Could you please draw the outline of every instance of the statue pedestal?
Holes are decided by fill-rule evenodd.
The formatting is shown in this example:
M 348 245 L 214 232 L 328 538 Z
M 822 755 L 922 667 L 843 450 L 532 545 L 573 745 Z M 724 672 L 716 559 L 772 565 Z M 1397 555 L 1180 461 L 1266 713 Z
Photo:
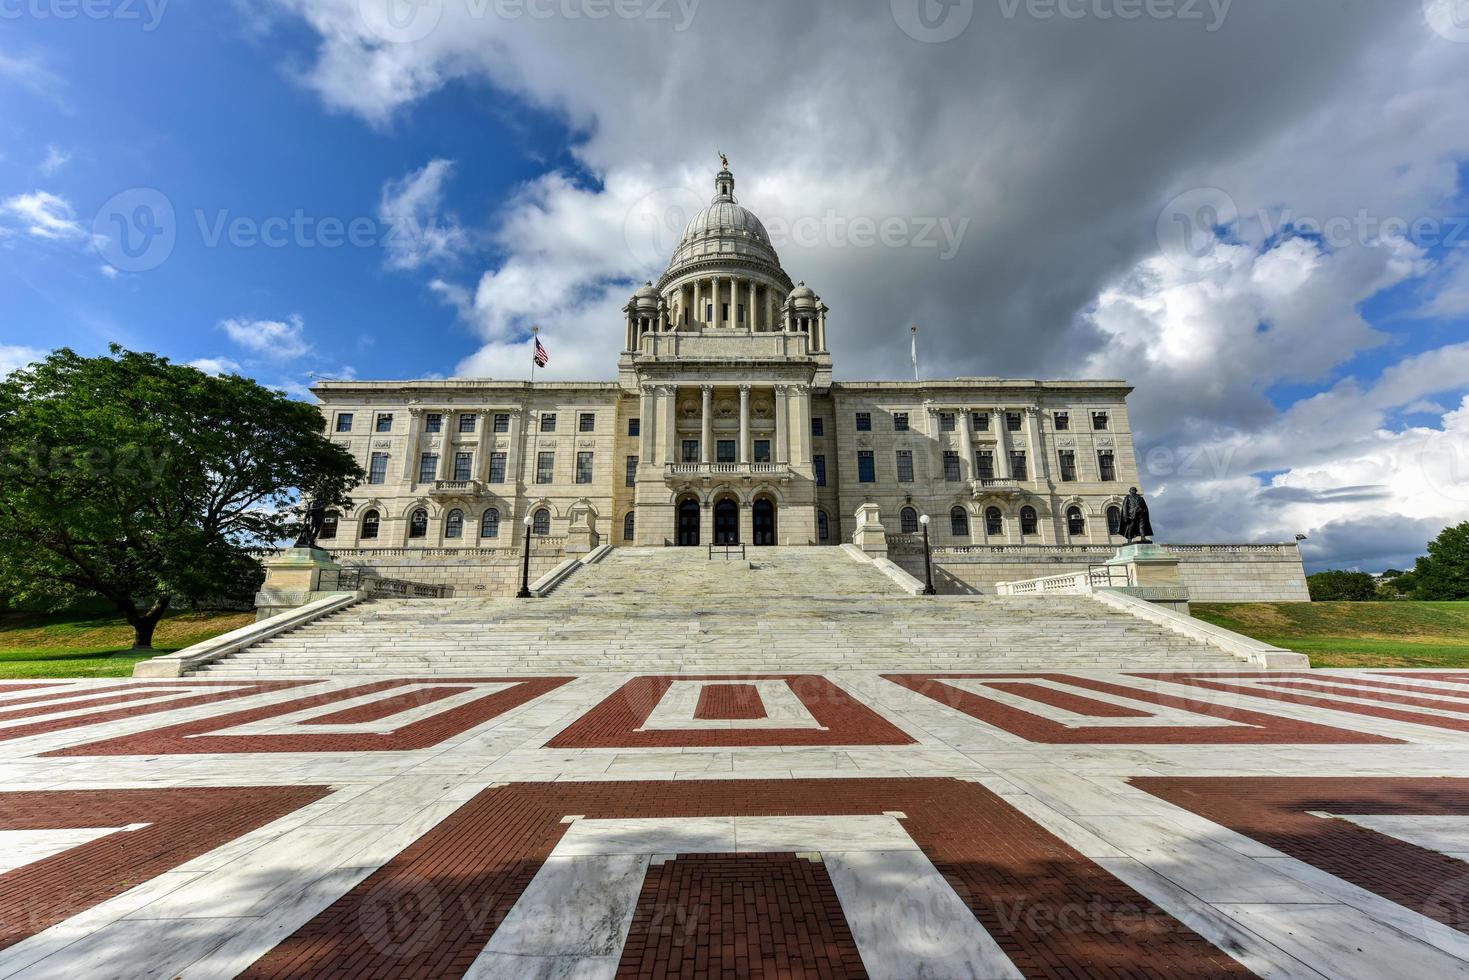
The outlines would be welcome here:
M 869 556 L 886 556 L 888 552 L 886 531 L 880 520 L 879 507 L 875 504 L 863 504 L 858 509 L 855 516 L 857 525 L 851 542 Z
M 318 548 L 293 548 L 263 561 L 267 576 L 256 598 L 257 620 L 262 620 L 335 593 L 336 573 L 341 571 L 341 566 L 334 561 L 329 553 Z
M 1181 578 L 1178 559 L 1157 544 L 1129 544 L 1120 549 L 1114 558 L 1105 563 L 1109 568 L 1121 568 L 1126 570 L 1128 585 L 1125 590 L 1139 598 L 1173 608 L 1180 612 L 1188 614 L 1188 592 Z
M 572 506 L 569 513 L 570 518 L 565 553 L 569 555 L 590 553 L 596 546 L 595 534 L 591 525 L 591 508 L 587 505 L 579 503 Z

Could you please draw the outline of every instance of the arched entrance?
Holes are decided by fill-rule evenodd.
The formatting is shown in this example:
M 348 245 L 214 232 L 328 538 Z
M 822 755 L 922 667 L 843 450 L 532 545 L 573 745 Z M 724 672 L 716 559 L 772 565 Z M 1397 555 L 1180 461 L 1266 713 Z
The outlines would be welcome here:
M 726 498 L 715 504 L 714 511 L 714 544 L 719 545 L 730 545 L 740 543 L 739 524 L 739 507 L 736 501 Z
M 677 510 L 677 542 L 679 547 L 697 547 L 700 543 L 700 506 L 697 500 L 690 498 L 679 503 Z
M 769 498 L 761 497 L 754 502 L 752 510 L 752 543 L 756 546 L 774 546 L 777 542 L 777 521 L 775 504 Z

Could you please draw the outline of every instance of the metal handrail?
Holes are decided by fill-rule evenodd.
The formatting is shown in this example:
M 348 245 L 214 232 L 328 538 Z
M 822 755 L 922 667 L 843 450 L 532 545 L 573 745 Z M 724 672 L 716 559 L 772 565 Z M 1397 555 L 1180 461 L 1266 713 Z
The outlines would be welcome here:
M 725 545 L 710 544 L 708 547 L 708 560 L 714 560 L 716 549 L 720 550 L 723 558 L 726 560 L 731 560 L 734 553 L 737 549 L 740 560 L 747 560 L 746 548 L 745 544 Z

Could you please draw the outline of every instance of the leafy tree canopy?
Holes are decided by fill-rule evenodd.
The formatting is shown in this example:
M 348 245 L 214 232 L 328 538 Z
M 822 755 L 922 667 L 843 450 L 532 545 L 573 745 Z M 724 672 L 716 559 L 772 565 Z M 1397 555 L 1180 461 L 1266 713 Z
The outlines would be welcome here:
M 291 536 L 299 521 L 291 508 L 303 491 L 332 506 L 349 506 L 348 492 L 364 475 L 349 453 L 326 438 L 324 420 L 318 410 L 238 376 L 214 377 L 151 354 L 130 352 L 114 346 L 109 357 L 84 358 L 65 348 L 0 382 L 0 591 L 17 600 L 55 608 L 89 595 L 101 597 L 127 617 L 140 648 L 150 647 L 154 626 L 174 600 L 196 601 L 235 593 L 259 574 L 251 552 Z
M 1469 600 L 1469 521 L 1446 529 L 1433 541 L 1428 544 L 1428 554 L 1418 559 L 1412 575 L 1413 579 L 1412 598 L 1419 600 Z
M 1307 580 L 1310 596 L 1313 601 L 1344 601 L 1353 602 L 1373 600 L 1377 598 L 1377 584 L 1370 574 L 1360 572 L 1333 570 L 1310 575 Z

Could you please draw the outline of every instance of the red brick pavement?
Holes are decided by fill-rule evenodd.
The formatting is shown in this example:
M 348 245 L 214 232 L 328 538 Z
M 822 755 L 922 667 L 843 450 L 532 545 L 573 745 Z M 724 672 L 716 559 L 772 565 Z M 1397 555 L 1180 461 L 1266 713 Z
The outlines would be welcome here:
M 694 713 L 694 718 L 701 720 L 758 720 L 768 716 L 757 686 L 750 684 L 711 684 L 702 688 Z
M 840 745 L 914 745 L 915 740 L 820 675 L 681 676 L 677 677 L 655 676 L 635 677 L 548 742 L 547 748 L 636 748 L 787 746 Z M 639 730 L 675 681 L 730 681 L 783 680 L 825 730 L 811 729 L 752 728 L 692 730 Z
M 1022 682 L 995 682 L 985 686 L 1084 716 L 1106 718 L 1136 718 L 1151 717 L 1147 711 L 1130 709 L 1119 705 L 1065 692 L 1035 684 Z
M 1349 713 L 1458 731 L 1469 731 L 1469 719 L 1449 718 L 1393 708 L 1387 704 L 1404 704 L 1454 711 L 1454 706 L 1419 698 L 1409 698 L 1382 693 L 1372 688 L 1362 688 L 1359 693 L 1338 692 L 1330 689 L 1337 697 L 1305 693 L 1295 693 L 1229 682 L 1231 677 L 1261 678 L 1260 674 L 1212 674 L 1144 674 L 1136 675 L 1222 692 L 1287 703 L 1335 710 Z M 1319 676 L 1301 673 L 1272 675 L 1271 680 L 1321 681 Z M 1358 704 L 1340 699 L 1344 696 L 1382 701 L 1383 707 Z M 1299 686 L 1305 691 L 1318 691 L 1324 689 L 1318 684 L 1304 683 Z M 1350 683 L 1351 678 L 1337 678 Z
M 312 684 L 317 681 L 192 681 L 166 684 L 129 684 L 107 688 L 107 692 L 142 692 L 113 699 L 111 704 L 146 696 L 149 689 L 214 688 L 209 692 L 151 704 L 125 705 L 107 710 L 91 711 L 69 717 L 44 719 L 29 725 L 20 725 L 0 729 L 0 741 L 15 739 L 156 713 L 175 710 Z M 40 716 L 59 709 L 33 703 L 28 715 Z M 80 687 L 44 696 L 45 701 L 83 691 Z M 26 701 L 38 702 L 44 699 L 39 696 Z M 16 713 L 11 717 L 25 717 L 23 713 Z
M 59 756 L 88 756 L 279 752 L 330 752 L 405 751 L 430 747 L 500 715 L 571 681 L 570 677 L 541 678 L 433 678 L 426 681 L 398 679 L 351 687 L 309 697 L 66 748 L 46 755 Z M 386 733 L 313 733 L 266 735 L 215 735 L 211 733 L 258 721 L 394 689 L 414 683 L 445 684 L 510 683 L 514 685 Z M 412 694 L 392 698 L 400 711 L 435 699 Z
M 1314 816 L 1309 811 L 1346 815 L 1450 815 L 1469 818 L 1469 778 L 1280 777 L 1212 778 L 1196 777 L 1149 777 L 1130 780 L 1143 790 L 1460 931 L 1469 933 L 1469 864 L 1347 821 Z
M 685 980 L 763 976 L 790 978 L 863 978 L 867 976 L 826 867 L 790 854 L 701 854 L 682 857 L 648 869 L 617 972 L 619 980 L 655 977 Z
M 1395 743 L 1399 740 L 1244 710 L 1230 705 L 1212 703 L 1132 688 L 1088 678 L 1058 674 L 1043 675 L 973 674 L 889 674 L 886 679 L 1031 742 L 1050 744 L 1271 744 L 1301 743 L 1352 744 Z M 1068 727 L 1054 721 L 944 683 L 945 679 L 962 678 L 997 680 L 1015 677 L 1042 678 L 1082 689 L 1122 696 L 1142 702 L 1237 722 L 1239 726 L 1186 727 Z
M 1026 976 L 1051 978 L 1230 977 L 1250 974 L 1219 950 L 980 785 L 957 779 L 901 779 L 518 783 L 485 790 L 246 970 L 244 978 L 349 977 L 355 978 L 459 977 L 468 969 L 565 832 L 564 816 L 579 814 L 591 819 L 733 815 L 873 815 L 902 810 L 904 827 L 1015 964 Z M 823 904 L 831 933 L 836 936 L 835 911 Z
M 442 687 L 421 689 L 394 697 L 384 698 L 371 703 L 303 721 L 302 725 L 330 725 L 363 724 L 381 720 L 404 711 L 446 699 L 473 688 L 462 687 Z
M 27 830 L 125 826 L 144 822 L 150 826 L 129 832 L 118 832 L 0 875 L 0 948 L 6 948 L 320 798 L 331 791 L 322 785 L 281 787 L 179 788 L 134 790 L 49 791 L 0 793 L 0 830 Z

